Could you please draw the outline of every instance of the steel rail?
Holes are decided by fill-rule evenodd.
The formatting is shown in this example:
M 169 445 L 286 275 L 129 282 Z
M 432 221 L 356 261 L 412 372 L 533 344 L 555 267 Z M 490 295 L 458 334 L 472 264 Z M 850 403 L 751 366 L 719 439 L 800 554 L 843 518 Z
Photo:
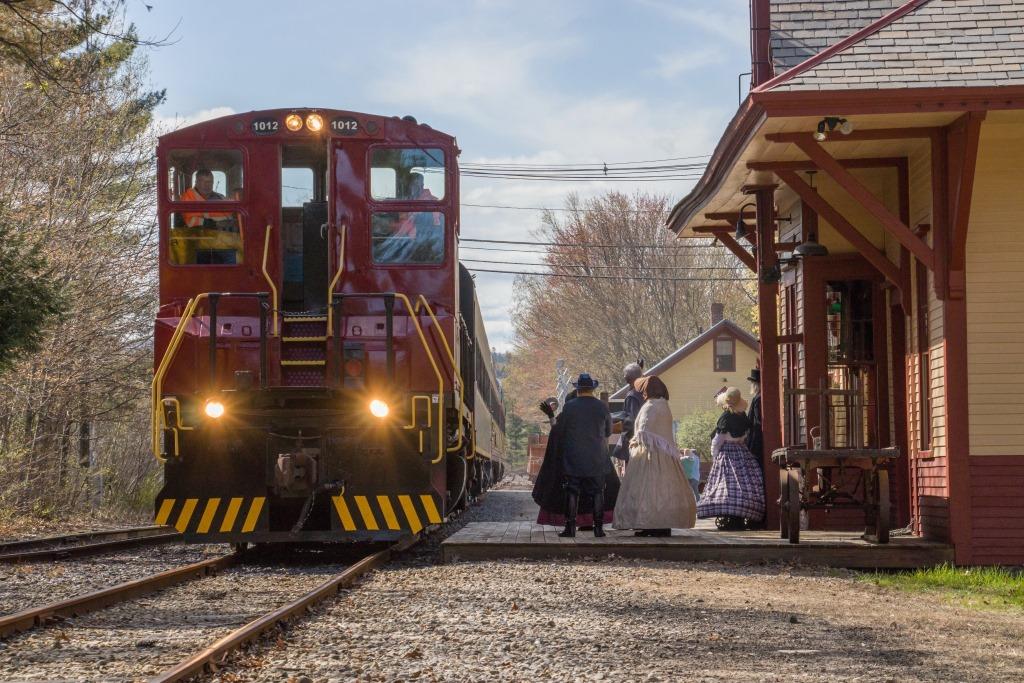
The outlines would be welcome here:
M 136 527 L 125 527 L 113 529 L 96 530 L 30 538 L 16 539 L 5 541 L 0 541 L 0 554 L 6 554 L 10 552 L 30 549 L 34 546 L 51 547 L 55 544 L 61 544 L 92 540 L 114 535 L 136 533 L 143 534 L 169 530 L 171 528 L 158 525 L 147 525 Z
M 122 583 L 72 598 L 25 610 L 0 618 L 0 638 L 41 626 L 55 619 L 71 617 L 123 602 L 195 578 L 201 578 L 232 566 L 238 561 L 239 554 L 234 553 L 158 573 L 147 577 Z
M 0 563 L 10 563 L 60 559 L 92 555 L 112 550 L 143 545 L 164 543 L 180 539 L 180 533 L 170 527 L 156 526 L 141 527 L 89 532 L 14 541 L 0 543 Z
M 340 589 L 351 586 L 366 573 L 388 562 L 393 554 L 406 549 L 418 541 L 420 537 L 414 536 L 364 558 L 296 600 L 252 621 L 220 639 L 210 646 L 169 669 L 149 679 L 149 683 L 173 683 L 187 680 L 205 671 L 208 667 L 215 668 L 233 651 L 252 641 L 281 623 L 305 613 L 309 607 L 337 594 Z

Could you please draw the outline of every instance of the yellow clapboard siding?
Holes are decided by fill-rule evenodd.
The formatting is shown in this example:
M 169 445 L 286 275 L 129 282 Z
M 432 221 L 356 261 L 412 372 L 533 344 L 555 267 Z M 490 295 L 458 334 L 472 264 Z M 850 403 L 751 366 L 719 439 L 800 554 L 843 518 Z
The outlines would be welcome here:
M 1020 160 L 1024 154 L 1024 133 L 1019 126 L 986 121 L 981 131 L 967 239 L 967 313 L 969 438 L 971 454 L 1000 455 L 1024 455 L 1024 404 L 1014 399 L 1020 383 L 1018 370 L 1024 366 L 1024 300 L 1019 296 L 1024 284 L 1024 246 L 1019 239 L 1020 218 L 1024 213 L 1024 194 L 1019 190 Z

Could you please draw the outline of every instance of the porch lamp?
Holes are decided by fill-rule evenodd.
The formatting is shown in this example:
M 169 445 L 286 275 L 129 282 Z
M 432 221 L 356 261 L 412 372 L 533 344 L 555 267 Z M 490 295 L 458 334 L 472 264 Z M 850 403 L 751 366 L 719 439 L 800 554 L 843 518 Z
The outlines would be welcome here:
M 853 132 L 854 128 L 853 123 L 844 118 L 838 117 L 825 117 L 818 123 L 817 128 L 813 136 L 816 141 L 821 142 L 825 141 L 830 133 L 838 129 L 841 134 L 848 135 Z
M 743 219 L 743 212 L 746 207 L 751 206 L 756 208 L 756 204 L 753 202 L 749 202 L 740 207 L 735 225 L 735 238 L 737 241 L 746 237 L 748 233 L 746 225 Z
M 808 238 L 796 247 L 793 252 L 793 256 L 797 258 L 803 258 L 811 256 L 827 256 L 829 253 L 828 249 L 817 241 L 815 232 L 808 232 Z M 812 190 L 814 190 L 814 174 L 817 172 L 812 170 L 807 172 L 809 183 Z

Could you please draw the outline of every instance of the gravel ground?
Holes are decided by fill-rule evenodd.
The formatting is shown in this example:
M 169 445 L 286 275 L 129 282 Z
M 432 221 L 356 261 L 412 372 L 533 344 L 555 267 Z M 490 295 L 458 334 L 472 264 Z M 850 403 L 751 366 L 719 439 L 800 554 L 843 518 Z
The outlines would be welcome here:
M 343 569 L 344 565 L 333 563 L 313 566 L 245 565 L 230 569 L 218 575 L 182 584 L 141 598 L 66 621 L 59 626 L 31 631 L 0 643 L 0 681 L 77 681 L 141 680 L 172 666 L 241 625 L 296 598 Z
M 0 614 L 6 614 L 72 597 L 206 559 L 227 552 L 226 545 L 183 545 L 176 542 L 127 549 L 107 554 L 49 562 L 17 564 L 0 564 Z
M 436 538 L 368 577 L 360 586 L 320 606 L 311 616 L 244 655 L 206 680 L 216 682 L 335 683 L 343 681 L 935 681 L 1019 681 L 1024 668 L 1023 615 L 1019 612 L 981 612 L 966 610 L 929 595 L 901 593 L 858 581 L 854 572 L 790 567 L 644 561 L 508 561 L 437 565 Z M 487 500 L 444 529 L 445 536 L 466 522 L 530 518 L 536 512 L 522 486 L 488 493 Z

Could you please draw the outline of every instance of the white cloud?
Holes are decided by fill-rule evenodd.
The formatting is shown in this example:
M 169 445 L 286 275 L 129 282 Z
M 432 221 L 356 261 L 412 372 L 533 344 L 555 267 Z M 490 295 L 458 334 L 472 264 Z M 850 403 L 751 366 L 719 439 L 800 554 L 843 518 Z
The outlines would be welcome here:
M 153 122 L 153 129 L 160 135 L 205 121 L 237 113 L 232 107 L 224 106 L 218 106 L 187 114 L 175 114 L 171 116 L 157 116 Z
M 705 50 L 703 51 L 682 51 L 659 55 L 657 61 L 657 65 L 651 72 L 667 80 L 672 80 L 683 74 L 701 69 L 705 67 L 722 63 L 724 59 L 722 53 L 716 50 Z

